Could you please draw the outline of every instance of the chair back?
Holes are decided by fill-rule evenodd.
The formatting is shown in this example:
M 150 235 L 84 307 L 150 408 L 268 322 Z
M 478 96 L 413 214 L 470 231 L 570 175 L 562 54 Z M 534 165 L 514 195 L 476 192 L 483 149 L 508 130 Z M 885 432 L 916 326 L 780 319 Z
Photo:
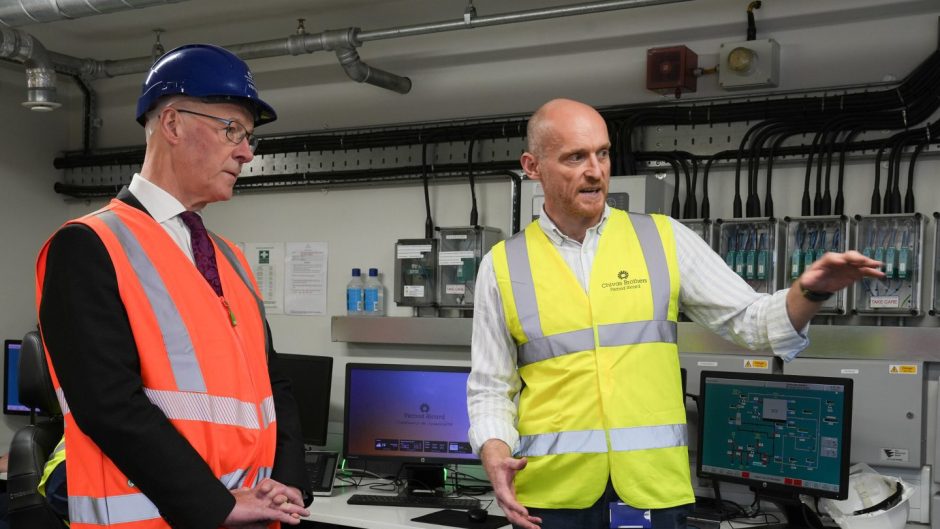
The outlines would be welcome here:
M 63 421 L 52 383 L 39 333 L 34 331 L 25 336 L 22 343 L 19 373 L 19 401 L 33 409 L 39 409 L 41 414 L 50 418 L 22 428 L 15 433 L 10 445 L 7 490 L 10 501 L 8 515 L 12 529 L 64 529 L 66 525 L 51 508 L 37 489 L 46 462 L 63 435 Z

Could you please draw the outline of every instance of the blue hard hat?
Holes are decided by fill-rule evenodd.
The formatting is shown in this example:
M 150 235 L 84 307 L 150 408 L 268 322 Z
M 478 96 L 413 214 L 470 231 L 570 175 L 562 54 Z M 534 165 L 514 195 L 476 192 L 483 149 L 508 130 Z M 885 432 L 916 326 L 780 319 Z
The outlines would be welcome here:
M 246 105 L 253 113 L 255 127 L 278 119 L 274 109 L 259 98 L 250 69 L 244 61 L 226 49 L 209 44 L 192 44 L 176 48 L 166 53 L 153 64 L 143 84 L 137 107 L 137 121 L 143 125 L 146 113 L 155 107 L 160 98 L 173 95 L 184 95 L 216 103 L 229 102 Z

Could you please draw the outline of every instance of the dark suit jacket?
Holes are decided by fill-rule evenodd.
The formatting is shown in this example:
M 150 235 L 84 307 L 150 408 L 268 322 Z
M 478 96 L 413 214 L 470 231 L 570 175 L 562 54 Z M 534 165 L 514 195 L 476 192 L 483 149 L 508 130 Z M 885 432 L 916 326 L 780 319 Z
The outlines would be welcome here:
M 115 271 L 105 247 L 94 231 L 83 225 L 69 225 L 59 230 L 51 240 L 40 309 L 40 322 L 44 339 L 75 422 L 157 507 L 171 526 L 188 529 L 217 529 L 234 506 L 234 497 L 220 482 L 199 455 L 143 393 L 138 354 L 126 311 L 119 295 Z M 277 449 L 272 478 L 303 491 L 307 489 L 303 457 L 303 446 L 296 403 L 291 395 L 289 380 L 280 374 L 276 354 L 272 351 L 268 361 L 277 418 Z M 146 212 L 138 200 L 125 188 L 117 197 L 124 202 Z

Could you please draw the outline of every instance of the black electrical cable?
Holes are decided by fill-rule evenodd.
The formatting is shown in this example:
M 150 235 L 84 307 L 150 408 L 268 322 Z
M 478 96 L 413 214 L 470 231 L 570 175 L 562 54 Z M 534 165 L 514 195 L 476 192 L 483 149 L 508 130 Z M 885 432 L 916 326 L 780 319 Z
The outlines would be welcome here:
M 428 143 L 424 142 L 422 145 L 422 177 L 424 192 L 426 210 L 425 239 L 433 239 L 434 228 L 431 214 L 429 192 L 427 153 Z
M 747 32 L 747 41 L 752 41 L 756 39 L 756 29 L 755 18 L 753 12 L 754 9 L 760 9 L 762 2 L 758 0 L 750 3 L 747 8 L 747 17 L 748 21 Z
M 698 162 L 694 154 L 684 151 L 672 151 L 676 155 L 683 167 L 685 173 L 686 187 L 686 201 L 683 210 L 683 218 L 686 219 L 696 218 L 698 214 L 698 210 L 696 194 L 698 170 Z M 692 166 L 691 177 L 690 175 L 688 165 Z
M 475 145 L 476 139 L 474 138 L 469 141 L 467 157 L 467 169 L 469 176 L 472 206 L 470 214 L 470 226 L 478 226 L 478 216 L 477 203 L 475 191 L 475 185 L 472 160 L 473 156 L 473 150 Z
M 860 129 L 852 129 L 846 136 L 841 146 L 837 190 L 837 194 L 833 211 L 834 215 L 844 215 L 844 206 L 845 202 L 844 195 L 844 177 L 846 156 L 849 144 L 852 143 L 861 131 Z
M 917 145 L 914 150 L 909 161 L 908 174 L 907 189 L 904 204 L 904 213 L 915 213 L 915 199 L 913 191 L 913 182 L 916 162 L 921 153 L 928 144 L 926 141 Z
M 887 141 L 878 150 L 875 159 L 875 172 L 873 190 L 871 201 L 870 214 L 880 214 L 882 206 L 881 203 L 880 185 L 881 169 L 881 165 L 884 153 L 887 146 Z

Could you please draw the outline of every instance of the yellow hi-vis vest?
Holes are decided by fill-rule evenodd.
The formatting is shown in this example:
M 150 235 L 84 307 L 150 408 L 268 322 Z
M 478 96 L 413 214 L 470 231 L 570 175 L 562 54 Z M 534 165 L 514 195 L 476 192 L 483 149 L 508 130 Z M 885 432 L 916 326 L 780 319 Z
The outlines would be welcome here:
M 516 495 L 523 505 L 541 508 L 587 508 L 603 495 L 609 476 L 620 498 L 635 508 L 667 508 L 694 502 L 688 457 L 686 420 L 676 342 L 679 282 L 675 242 L 668 218 L 657 215 L 640 215 L 612 209 L 599 242 L 587 293 L 537 223 L 530 224 L 525 231 L 494 247 L 493 260 L 507 326 L 518 348 L 518 370 L 524 385 L 519 399 L 518 428 L 521 443 L 515 455 L 528 457 L 528 465 L 515 477 Z

